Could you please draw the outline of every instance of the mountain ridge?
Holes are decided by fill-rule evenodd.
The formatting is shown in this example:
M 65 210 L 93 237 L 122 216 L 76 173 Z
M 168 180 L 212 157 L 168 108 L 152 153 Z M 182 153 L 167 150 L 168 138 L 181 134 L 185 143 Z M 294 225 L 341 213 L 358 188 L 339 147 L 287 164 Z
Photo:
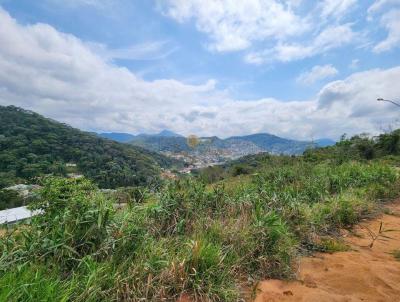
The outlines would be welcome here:
M 318 143 L 310 141 L 303 141 L 284 138 L 268 133 L 259 133 L 243 136 L 234 136 L 223 139 L 215 136 L 198 138 L 198 143 L 195 148 L 190 147 L 185 137 L 176 137 L 138 136 L 128 143 L 142 147 L 146 149 L 158 152 L 173 152 L 171 153 L 188 152 L 198 154 L 212 153 L 219 152 L 227 154 L 233 158 L 255 153 L 268 152 L 274 154 L 298 155 L 303 153 L 306 149 L 311 148 L 319 147 Z
M 132 134 L 123 132 L 106 132 L 98 133 L 97 135 L 101 137 L 113 140 L 118 142 L 125 143 L 138 139 L 145 137 L 183 137 L 183 136 L 172 131 L 165 129 L 158 133 L 154 134 L 141 133 L 137 135 Z
M 104 188 L 115 188 L 121 186 L 130 186 L 145 185 L 157 180 L 160 174 L 160 168 L 170 166 L 177 161 L 154 152 L 135 146 L 120 143 L 100 137 L 93 133 L 85 132 L 62 123 L 52 120 L 34 112 L 13 106 L 0 106 L 0 188 L 25 181 L 33 181 L 37 178 L 49 174 L 65 176 L 70 173 L 77 174 L 82 174 Z

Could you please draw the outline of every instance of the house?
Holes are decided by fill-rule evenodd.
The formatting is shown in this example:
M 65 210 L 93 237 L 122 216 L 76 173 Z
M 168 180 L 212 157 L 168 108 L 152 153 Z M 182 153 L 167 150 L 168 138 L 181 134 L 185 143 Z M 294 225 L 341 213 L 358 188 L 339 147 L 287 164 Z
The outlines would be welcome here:
M 22 207 L 13 208 L 0 211 L 0 225 L 3 224 L 12 224 L 23 220 L 28 219 L 41 213 L 39 212 L 41 211 L 33 211 L 29 210 L 26 206 L 22 206 Z

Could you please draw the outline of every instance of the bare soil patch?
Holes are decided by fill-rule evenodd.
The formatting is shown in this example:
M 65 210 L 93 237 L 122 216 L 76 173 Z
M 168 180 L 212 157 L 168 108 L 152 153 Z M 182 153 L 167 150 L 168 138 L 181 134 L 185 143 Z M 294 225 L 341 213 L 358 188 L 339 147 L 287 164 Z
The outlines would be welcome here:
M 311 257 L 305 257 L 300 260 L 297 281 L 266 280 L 258 283 L 255 302 L 293 301 L 322 302 L 346 301 L 350 302 L 357 301 L 400 301 L 400 261 L 392 254 L 400 249 L 400 199 L 388 207 L 391 213 L 382 215 L 371 221 L 365 221 L 360 224 L 350 233 L 344 233 L 344 240 L 350 247 L 350 251 L 338 252 L 331 254 L 319 253 Z

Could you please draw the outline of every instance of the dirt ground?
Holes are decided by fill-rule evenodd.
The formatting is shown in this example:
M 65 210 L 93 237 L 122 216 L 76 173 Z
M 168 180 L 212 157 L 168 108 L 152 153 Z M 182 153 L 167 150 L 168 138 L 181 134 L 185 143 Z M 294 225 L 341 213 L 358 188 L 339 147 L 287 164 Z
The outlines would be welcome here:
M 311 257 L 305 257 L 300 260 L 297 281 L 266 280 L 258 284 L 255 302 L 295 301 L 320 302 L 328 302 L 378 301 L 387 302 L 400 301 L 400 261 L 394 257 L 393 252 L 400 249 L 400 200 L 389 206 L 390 214 L 386 214 L 370 221 L 364 221 L 351 232 L 344 235 L 344 240 L 350 247 L 349 251 L 326 254 L 316 254 Z

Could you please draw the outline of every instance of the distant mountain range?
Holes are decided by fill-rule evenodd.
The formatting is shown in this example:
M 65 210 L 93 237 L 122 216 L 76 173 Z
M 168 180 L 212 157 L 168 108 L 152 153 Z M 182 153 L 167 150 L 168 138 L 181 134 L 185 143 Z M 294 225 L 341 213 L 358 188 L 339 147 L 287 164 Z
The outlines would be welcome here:
M 147 138 L 154 137 L 183 137 L 183 136 L 173 132 L 169 130 L 164 130 L 156 134 L 143 134 L 135 135 L 127 133 L 112 132 L 108 133 L 99 133 L 98 135 L 101 137 L 113 140 L 119 142 L 124 143 L 136 140 L 137 139 Z
M 323 147 L 335 144 L 335 141 L 328 139 L 320 139 L 313 142 L 309 141 L 303 141 L 287 139 L 266 133 L 262 133 L 243 136 L 235 136 L 224 139 L 216 137 L 201 137 L 198 144 L 195 148 L 191 148 L 188 144 L 187 139 L 183 136 L 168 130 L 164 130 L 157 134 L 144 134 L 134 135 L 123 133 L 105 133 L 99 134 L 100 136 L 142 147 L 151 151 L 176 153 L 185 152 L 200 154 L 220 152 L 234 158 L 250 154 L 254 154 L 262 152 L 267 152 L 275 154 L 283 154 L 292 155 L 301 154 L 308 148 L 319 147 Z
M 330 139 L 324 138 L 320 139 L 318 139 L 314 141 L 317 145 L 319 147 L 325 147 L 335 145 L 336 143 L 335 141 Z

